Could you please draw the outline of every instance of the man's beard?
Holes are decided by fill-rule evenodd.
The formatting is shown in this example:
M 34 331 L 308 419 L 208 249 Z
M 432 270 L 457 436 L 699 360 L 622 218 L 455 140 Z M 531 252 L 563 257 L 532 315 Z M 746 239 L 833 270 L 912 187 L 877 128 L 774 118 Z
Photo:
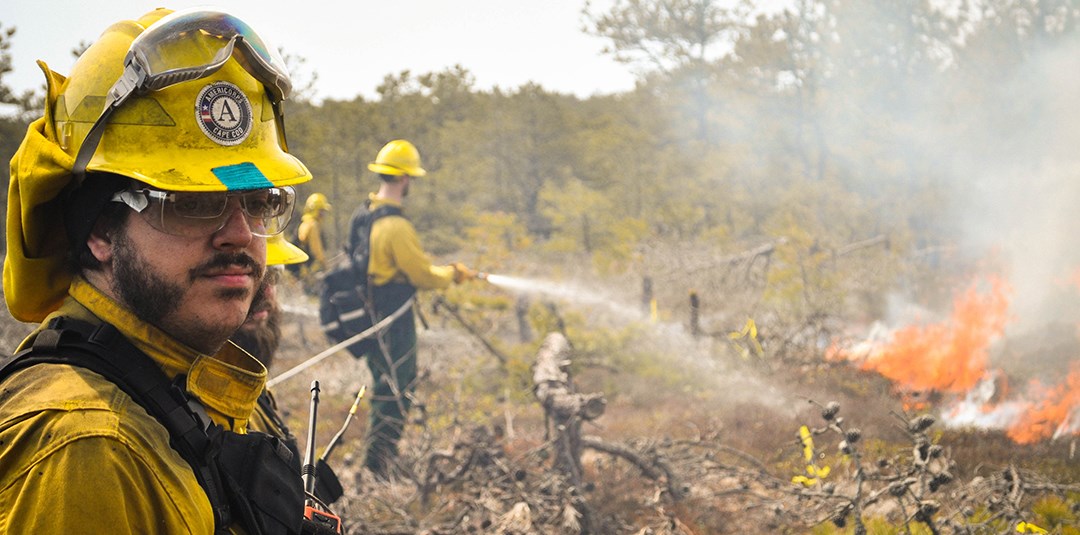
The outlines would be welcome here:
M 281 323 L 282 313 L 276 301 L 266 302 L 265 293 L 259 291 L 252 305 L 253 313 L 265 308 L 268 314 L 264 321 L 255 325 L 245 324 L 230 339 L 235 343 L 263 363 L 266 368 L 270 369 L 275 354 L 279 346 L 281 338 Z
M 124 232 L 122 231 L 113 234 L 113 246 L 114 254 L 112 262 L 114 277 L 112 288 L 121 301 L 141 320 L 165 330 L 174 336 L 179 333 L 170 332 L 162 321 L 178 309 L 187 290 L 201 274 L 211 269 L 235 265 L 252 268 L 255 274 L 263 273 L 260 265 L 246 253 L 218 253 L 208 261 L 190 270 L 188 274 L 188 285 L 175 284 L 158 275 L 149 263 L 141 257 Z M 224 299 L 241 299 L 250 292 L 243 288 L 230 288 L 217 291 L 217 297 Z M 190 341 L 180 340 L 190 345 Z
M 113 238 L 114 257 L 112 264 L 115 276 L 112 286 L 114 291 L 123 303 L 129 307 L 135 316 L 148 323 L 160 326 L 161 320 L 177 309 L 184 294 L 184 288 L 180 285 L 172 283 L 158 276 L 138 254 L 124 232 L 116 232 Z

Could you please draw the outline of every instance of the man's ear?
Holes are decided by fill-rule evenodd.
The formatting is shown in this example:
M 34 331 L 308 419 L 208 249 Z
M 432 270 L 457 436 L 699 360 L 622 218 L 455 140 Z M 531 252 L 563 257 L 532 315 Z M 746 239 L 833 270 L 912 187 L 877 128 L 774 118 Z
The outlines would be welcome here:
M 107 226 L 100 217 L 95 223 L 93 229 L 87 239 L 87 246 L 90 251 L 99 262 L 103 264 L 109 264 L 113 255 L 113 239 L 112 232 L 123 231 L 115 228 L 111 232 L 107 230 Z

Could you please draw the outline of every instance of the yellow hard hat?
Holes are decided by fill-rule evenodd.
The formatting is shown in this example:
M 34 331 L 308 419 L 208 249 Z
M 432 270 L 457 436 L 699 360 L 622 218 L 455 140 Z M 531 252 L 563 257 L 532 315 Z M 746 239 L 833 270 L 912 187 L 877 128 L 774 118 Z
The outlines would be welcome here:
M 368 169 L 379 174 L 398 176 L 407 175 L 415 177 L 421 177 L 427 174 L 421 165 L 419 152 L 413 144 L 405 140 L 399 139 L 388 142 L 379 152 L 375 161 L 368 164 Z
M 305 202 L 304 213 L 307 214 L 316 213 L 321 210 L 325 210 L 329 211 L 332 207 L 325 195 L 317 192 L 310 195 Z
M 286 240 L 283 234 L 276 234 L 267 238 L 266 252 L 267 256 L 266 264 L 269 266 L 278 265 L 295 264 L 304 262 L 309 259 L 309 255 L 300 248 Z
M 61 148 L 77 159 L 73 172 L 108 172 L 130 177 L 160 189 L 180 191 L 217 191 L 293 185 L 312 179 L 305 165 L 286 151 L 280 107 L 291 86 L 281 57 L 243 22 L 221 11 L 194 9 L 173 12 L 160 8 L 135 21 L 123 21 L 110 26 L 76 62 L 56 101 L 54 118 Z
M 219 11 L 201 10 L 172 11 L 160 9 L 136 19 L 112 24 L 75 64 L 68 78 L 56 73 L 39 61 L 48 81 L 44 116 L 31 124 L 11 163 L 7 234 L 3 276 L 4 296 L 12 316 L 21 321 L 40 321 L 61 305 L 74 274 L 68 259 L 71 225 L 92 224 L 97 215 L 88 210 L 83 219 L 56 216 L 66 192 L 91 191 L 127 176 L 168 191 L 214 191 L 256 189 L 302 183 L 312 179 L 305 165 L 287 152 L 282 126 L 282 104 L 292 85 L 279 55 L 240 20 Z

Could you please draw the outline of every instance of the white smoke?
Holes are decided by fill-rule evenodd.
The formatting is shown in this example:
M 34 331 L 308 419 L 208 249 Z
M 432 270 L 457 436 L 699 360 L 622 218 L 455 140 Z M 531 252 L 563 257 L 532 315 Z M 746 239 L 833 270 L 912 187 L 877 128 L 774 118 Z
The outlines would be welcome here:
M 1080 47 L 1073 41 L 1029 58 L 1025 69 L 1016 70 L 997 87 L 969 88 L 974 92 L 990 92 L 996 96 L 991 101 L 1012 104 L 1007 110 L 973 107 L 958 115 L 959 120 L 978 127 L 964 130 L 973 135 L 941 145 L 947 150 L 936 157 L 950 169 L 953 207 L 958 217 L 964 245 L 977 255 L 997 251 L 1007 270 L 1006 276 L 1015 289 L 1012 309 L 1017 320 L 1013 328 L 1018 332 L 1035 329 L 1049 321 L 1077 321 L 1080 295 L 1067 279 L 1080 265 L 1080 218 L 1076 217 L 1076 202 L 1080 197 L 1080 130 L 1075 119 L 1080 115 L 1080 74 L 1075 68 L 1075 59 L 1080 53 Z
M 1027 408 L 1027 404 L 1019 401 L 1010 401 L 994 404 L 993 400 L 997 392 L 997 381 L 1000 373 L 992 369 L 983 380 L 965 394 L 963 398 L 955 401 L 951 406 L 947 406 L 941 410 L 942 421 L 945 425 L 953 427 L 976 427 L 984 429 L 1006 429 L 1020 418 Z

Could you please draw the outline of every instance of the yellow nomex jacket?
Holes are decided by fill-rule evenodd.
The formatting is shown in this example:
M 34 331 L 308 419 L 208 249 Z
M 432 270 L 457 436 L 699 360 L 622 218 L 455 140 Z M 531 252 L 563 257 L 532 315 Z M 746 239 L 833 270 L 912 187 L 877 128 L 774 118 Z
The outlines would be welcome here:
M 208 500 L 186 461 L 169 445 L 168 431 L 115 385 L 92 372 L 64 364 L 40 364 L 11 374 L 0 387 L 0 533 L 16 534 L 59 533 L 161 534 L 186 533 L 210 534 L 214 532 L 213 515 Z M 95 323 L 108 322 L 162 367 L 168 377 L 187 374 L 187 390 L 203 404 L 214 421 L 235 432 L 244 433 L 257 399 L 265 384 L 266 370 L 257 360 L 230 343 L 215 355 L 203 355 L 175 340 L 153 326 L 142 322 L 81 278 L 75 278 L 60 309 L 45 320 L 60 315 Z M 26 348 L 37 335 L 35 331 L 21 345 Z
M 424 251 L 414 227 L 408 219 L 398 216 L 386 216 L 375 221 L 371 229 L 369 265 L 368 273 L 376 286 L 382 286 L 392 282 L 409 284 L 419 289 L 440 289 L 449 287 L 453 281 L 455 269 L 451 266 L 435 266 Z M 387 205 L 402 208 L 401 204 L 391 200 L 380 198 L 371 193 L 369 210 L 373 211 L 382 206 Z
M 325 265 L 326 259 L 321 230 L 321 221 L 317 214 L 311 214 L 303 213 L 301 223 L 298 228 L 297 239 L 303 244 L 306 251 L 310 256 L 312 260 L 310 266 L 310 271 L 320 271 Z

